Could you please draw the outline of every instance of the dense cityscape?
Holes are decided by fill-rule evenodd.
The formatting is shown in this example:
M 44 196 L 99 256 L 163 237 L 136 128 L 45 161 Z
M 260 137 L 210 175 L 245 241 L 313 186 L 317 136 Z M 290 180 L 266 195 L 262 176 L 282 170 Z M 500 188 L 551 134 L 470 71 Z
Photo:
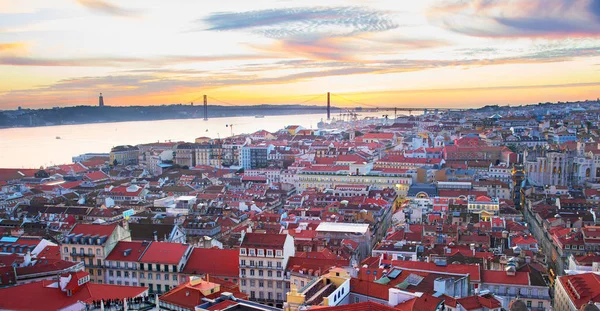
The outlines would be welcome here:
M 0 311 L 600 311 L 600 0 L 255 0 L 251 1 L 77 0 L 0 0 Z
M 285 310 L 368 308 L 372 310 L 576 310 L 600 304 L 599 250 L 600 102 L 587 102 L 506 107 L 490 106 L 466 114 L 457 111 L 361 118 L 351 109 L 311 128 L 291 124 L 277 132 L 260 131 L 217 139 L 200 136 L 192 142 L 164 142 L 116 146 L 106 152 L 75 155 L 71 164 L 27 169 L 0 168 L 0 298 L 1 310 Z

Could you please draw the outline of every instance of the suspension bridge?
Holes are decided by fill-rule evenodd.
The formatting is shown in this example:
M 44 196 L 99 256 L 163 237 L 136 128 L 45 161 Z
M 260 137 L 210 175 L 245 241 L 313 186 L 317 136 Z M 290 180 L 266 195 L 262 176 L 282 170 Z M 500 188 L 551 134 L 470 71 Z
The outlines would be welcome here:
M 324 94 L 300 96 L 297 97 L 306 97 L 311 96 L 311 98 L 299 102 L 286 104 L 279 107 L 276 109 L 298 109 L 297 105 L 302 105 L 319 102 L 325 104 L 322 106 L 307 106 L 306 109 L 311 111 L 318 110 L 323 110 L 327 116 L 327 120 L 331 120 L 332 109 L 336 110 L 340 113 L 345 112 L 349 112 L 354 113 L 362 111 L 366 108 L 369 111 L 380 111 L 387 112 L 394 111 L 394 118 L 396 118 L 399 112 L 407 112 L 411 114 L 414 112 L 421 112 L 424 114 L 437 114 L 441 112 L 460 112 L 467 109 L 445 108 L 404 107 L 379 106 L 357 101 L 347 97 L 334 93 L 328 92 Z M 206 95 L 203 95 L 188 102 L 193 103 L 203 99 L 203 114 L 204 120 L 208 120 L 209 101 L 218 103 L 225 106 L 234 108 L 238 106 L 229 102 Z M 338 107 L 332 107 L 332 99 L 338 99 L 344 102 L 344 106 Z

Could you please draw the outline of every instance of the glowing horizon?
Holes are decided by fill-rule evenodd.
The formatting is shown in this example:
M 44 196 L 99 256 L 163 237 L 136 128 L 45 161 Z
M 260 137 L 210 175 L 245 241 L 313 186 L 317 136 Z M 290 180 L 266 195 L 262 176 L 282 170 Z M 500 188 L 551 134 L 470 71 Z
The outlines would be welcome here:
M 60 106 L 97 105 L 99 92 L 104 94 L 106 106 L 179 104 L 200 103 L 202 94 L 236 105 L 299 104 L 319 95 L 323 96 L 305 104 L 316 105 L 324 103 L 326 91 L 369 106 L 475 107 L 494 104 L 513 105 L 594 99 L 600 97 L 600 0 L 425 0 L 398 5 L 398 1 L 254 1 L 206 2 L 142 0 L 55 0 L 22 0 L 17 3 L 0 2 L 0 109 L 41 108 Z M 356 104 L 333 97 L 331 105 L 341 107 Z

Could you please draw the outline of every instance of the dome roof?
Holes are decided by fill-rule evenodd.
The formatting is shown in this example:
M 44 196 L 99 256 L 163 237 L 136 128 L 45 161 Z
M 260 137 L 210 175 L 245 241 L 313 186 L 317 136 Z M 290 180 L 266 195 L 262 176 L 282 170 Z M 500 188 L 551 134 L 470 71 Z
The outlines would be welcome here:
M 595 305 L 591 303 L 587 303 L 589 304 L 583 305 L 580 309 L 580 311 L 599 311 L 600 309 Z
M 478 196 L 476 199 L 476 201 L 481 202 L 489 202 L 493 201 L 487 196 Z
M 527 305 L 521 300 L 513 300 L 509 305 L 509 311 L 527 311 L 528 309 Z

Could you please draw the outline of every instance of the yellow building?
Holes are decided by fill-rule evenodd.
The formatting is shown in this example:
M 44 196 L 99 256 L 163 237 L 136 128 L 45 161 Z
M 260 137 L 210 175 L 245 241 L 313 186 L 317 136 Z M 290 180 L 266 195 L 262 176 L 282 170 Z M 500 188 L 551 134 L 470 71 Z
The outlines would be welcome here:
M 77 224 L 63 240 L 60 246 L 61 252 L 61 258 L 67 261 L 80 261 L 84 263 L 86 271 L 90 276 L 90 281 L 96 283 L 101 284 L 105 282 L 105 259 L 119 241 L 131 241 L 130 231 L 116 223 L 106 225 L 94 224 Z
M 347 271 L 341 268 L 333 268 L 329 273 L 310 282 L 299 290 L 295 284 L 291 284 L 291 291 L 286 294 L 286 302 L 284 305 L 284 311 L 298 311 L 301 306 L 337 306 L 349 303 L 350 283 L 351 278 Z

